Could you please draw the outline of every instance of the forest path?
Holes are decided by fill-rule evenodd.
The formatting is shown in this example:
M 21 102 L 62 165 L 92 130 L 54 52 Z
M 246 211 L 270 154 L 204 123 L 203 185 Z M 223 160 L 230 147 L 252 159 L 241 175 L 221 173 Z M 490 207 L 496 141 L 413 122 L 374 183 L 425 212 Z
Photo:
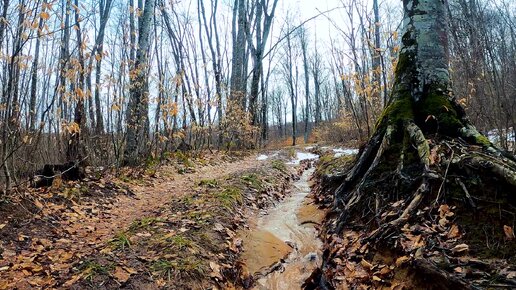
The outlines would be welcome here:
M 216 165 L 206 165 L 196 169 L 194 173 L 180 174 L 174 172 L 175 168 L 171 168 L 167 166 L 163 167 L 160 171 L 174 175 L 162 178 L 157 178 L 155 183 L 150 187 L 147 185 L 138 185 L 131 188 L 135 195 L 134 197 L 124 196 L 118 201 L 115 208 L 110 211 L 113 218 L 99 222 L 91 221 L 85 223 L 86 226 L 92 222 L 91 226 L 95 226 L 96 230 L 97 238 L 106 241 L 111 238 L 118 232 L 129 226 L 133 220 L 158 212 L 162 206 L 173 198 L 179 197 L 189 192 L 200 180 L 207 179 L 217 179 L 244 170 L 255 167 L 259 162 L 254 154 L 241 160 L 234 162 L 223 162 Z
M 0 262 L 0 289 L 34 289 L 34 287 L 50 287 L 63 278 L 68 276 L 74 264 L 102 248 L 119 233 L 130 226 L 133 221 L 158 213 L 172 198 L 176 198 L 192 192 L 197 183 L 203 179 L 218 179 L 249 168 L 255 167 L 263 161 L 257 160 L 256 155 L 251 155 L 233 162 L 220 161 L 213 165 L 203 165 L 195 167 L 195 172 L 183 174 L 179 174 L 177 168 L 170 166 L 163 166 L 158 171 L 158 177 L 147 180 L 144 184 L 128 186 L 133 195 L 119 195 L 108 204 L 93 200 L 79 203 L 72 202 L 71 206 L 51 202 L 49 198 L 46 202 L 35 201 L 40 211 L 33 218 L 31 224 L 17 225 L 11 232 L 12 236 L 8 239 L 3 239 L 0 249 L 1 258 Z M 10 230 L 6 228 L 2 234 L 5 238 Z M 77 282 L 70 280 L 68 285 Z

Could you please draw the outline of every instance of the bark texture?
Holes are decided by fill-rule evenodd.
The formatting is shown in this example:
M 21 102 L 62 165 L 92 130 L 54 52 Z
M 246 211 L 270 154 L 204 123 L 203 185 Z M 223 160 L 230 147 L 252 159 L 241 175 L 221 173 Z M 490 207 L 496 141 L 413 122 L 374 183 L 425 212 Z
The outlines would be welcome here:
M 145 144 L 141 144 L 140 140 L 146 140 L 143 135 L 148 133 L 148 121 L 148 83 L 147 76 L 148 56 L 150 44 L 150 28 L 156 0 L 146 0 L 143 15 L 139 21 L 138 47 L 136 53 L 136 58 L 134 68 L 131 79 L 130 98 L 128 107 L 127 122 L 126 147 L 124 153 L 124 164 L 129 165 L 136 165 L 140 155 L 145 149 Z

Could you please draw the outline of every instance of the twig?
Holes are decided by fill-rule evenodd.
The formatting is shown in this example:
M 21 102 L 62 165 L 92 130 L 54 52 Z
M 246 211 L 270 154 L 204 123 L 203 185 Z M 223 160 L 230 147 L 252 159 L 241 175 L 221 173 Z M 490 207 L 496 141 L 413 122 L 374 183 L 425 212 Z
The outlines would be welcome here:
M 467 188 L 463 182 L 458 178 L 456 178 L 456 182 L 460 185 L 464 192 L 470 204 L 473 208 L 476 208 L 476 206 Z
M 451 150 L 452 150 L 452 154 L 451 155 L 445 171 L 445 176 L 444 174 L 443 180 L 439 188 L 436 199 L 434 203 L 437 204 L 439 199 L 440 199 L 440 195 L 446 181 L 450 165 L 451 165 L 454 156 L 454 152 L 453 150 L 449 145 L 445 143 L 447 147 Z

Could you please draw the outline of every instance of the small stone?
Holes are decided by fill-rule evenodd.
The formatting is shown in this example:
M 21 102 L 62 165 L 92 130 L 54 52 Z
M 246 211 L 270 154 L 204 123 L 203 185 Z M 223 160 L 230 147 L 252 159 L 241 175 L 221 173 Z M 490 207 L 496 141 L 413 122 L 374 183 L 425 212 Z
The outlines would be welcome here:
M 316 260 L 317 258 L 317 254 L 313 252 L 312 252 L 308 254 L 303 258 L 306 260 L 311 262 Z

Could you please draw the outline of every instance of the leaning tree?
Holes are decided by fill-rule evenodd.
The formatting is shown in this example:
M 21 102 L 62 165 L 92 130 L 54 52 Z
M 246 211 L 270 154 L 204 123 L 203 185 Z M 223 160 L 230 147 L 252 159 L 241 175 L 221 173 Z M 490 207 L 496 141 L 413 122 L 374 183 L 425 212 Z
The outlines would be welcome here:
M 335 174 L 325 181 L 333 183 L 334 203 L 328 222 L 328 235 L 342 236 L 346 230 L 359 229 L 368 234 L 364 242 L 370 245 L 387 245 L 395 249 L 397 235 L 407 223 L 425 209 L 437 211 L 440 205 L 453 203 L 457 205 L 457 220 L 461 219 L 458 215 L 470 216 L 469 225 L 464 218 L 461 227 L 473 244 L 473 235 L 483 223 L 499 225 L 491 221 L 500 217 L 502 225 L 499 229 L 503 239 L 503 222 L 514 223 L 516 176 L 516 157 L 497 148 L 470 123 L 463 109 L 455 99 L 449 72 L 449 58 L 447 32 L 446 0 L 404 0 L 404 31 L 390 102 L 377 123 L 375 132 L 360 152 L 352 166 L 343 172 Z M 327 250 L 322 273 L 331 268 L 331 255 Z M 494 209 L 490 203 L 495 203 L 500 210 L 491 215 L 488 209 Z M 328 278 L 323 275 L 319 285 L 326 287 Z

